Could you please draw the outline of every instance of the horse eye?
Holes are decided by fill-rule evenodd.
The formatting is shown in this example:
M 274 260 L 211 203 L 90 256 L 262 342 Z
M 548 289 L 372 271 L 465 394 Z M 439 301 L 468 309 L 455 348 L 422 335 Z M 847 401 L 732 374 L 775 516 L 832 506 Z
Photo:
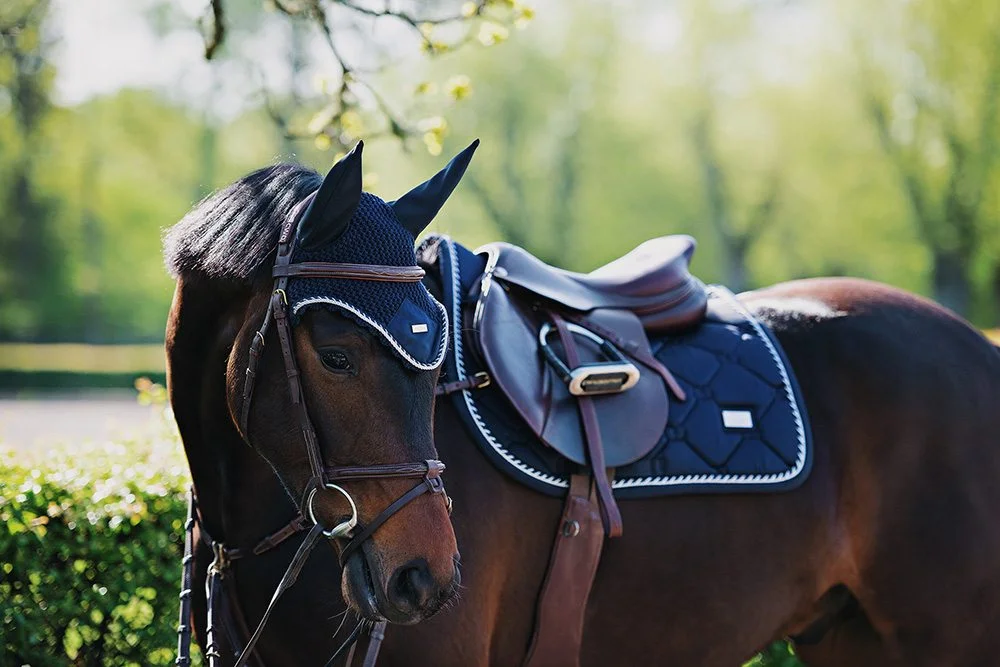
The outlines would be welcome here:
M 344 374 L 353 374 L 354 368 L 347 354 L 339 350 L 328 350 L 321 353 L 321 358 L 325 367 L 332 372 Z

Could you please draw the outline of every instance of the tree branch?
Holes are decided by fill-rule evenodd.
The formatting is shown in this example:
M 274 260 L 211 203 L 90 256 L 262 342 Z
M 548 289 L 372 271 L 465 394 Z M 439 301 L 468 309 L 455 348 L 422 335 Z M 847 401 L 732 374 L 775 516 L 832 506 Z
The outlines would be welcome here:
M 781 179 L 778 167 L 774 167 L 771 171 L 765 191 L 761 198 L 752 209 L 748 217 L 745 229 L 739 236 L 744 252 L 759 239 L 760 235 L 770 226 L 774 219 L 774 213 L 780 196 L 781 186 Z
M 211 11 L 211 28 L 206 32 L 205 25 L 207 21 L 204 16 L 199 21 L 204 37 L 204 55 L 206 60 L 211 60 L 217 51 L 223 44 L 226 34 L 226 25 L 224 17 L 224 11 L 223 0 L 210 0 L 209 10 Z
M 930 210 L 925 195 L 925 187 L 918 175 L 909 165 L 898 144 L 892 136 L 887 109 L 870 84 L 863 83 L 864 104 L 868 114 L 872 121 L 884 152 L 896 171 L 901 181 L 917 223 L 918 230 L 926 243 L 933 249 L 940 245 L 939 235 L 934 228 L 935 219 Z
M 405 12 L 392 10 L 387 6 L 382 10 L 375 10 L 354 4 L 348 0 L 332 0 L 337 4 L 348 8 L 361 14 L 376 18 L 390 17 L 406 23 L 419 31 L 421 24 L 439 25 L 461 21 L 468 17 L 461 14 L 432 19 L 428 18 L 417 18 Z M 476 4 L 476 8 L 472 15 L 477 15 L 481 13 L 485 5 L 485 0 L 481 0 Z
M 383 18 L 391 18 L 404 24 L 420 35 L 424 46 L 431 55 L 443 53 L 474 39 L 475 30 L 467 30 L 444 43 L 433 40 L 427 27 L 460 22 L 485 15 L 490 0 L 476 0 L 474 5 L 460 13 L 434 17 L 420 17 L 420 10 L 395 9 L 391 0 L 385 0 L 381 9 L 369 6 L 360 0 L 260 0 L 288 18 L 314 24 L 340 69 L 340 86 L 331 91 L 325 125 L 312 127 L 308 134 L 300 134 L 296 139 L 324 134 L 334 140 L 344 114 L 353 110 L 372 110 L 380 120 L 373 132 L 363 131 L 365 137 L 388 135 L 402 139 L 412 136 L 418 131 L 409 125 L 404 114 L 395 111 L 371 80 L 391 63 L 376 63 L 371 67 L 349 61 L 341 49 L 340 28 L 331 24 L 331 8 L 342 7 L 350 13 L 376 21 Z M 227 36 L 226 8 L 233 0 L 209 0 L 204 14 L 198 23 L 204 37 L 206 59 L 211 59 L 222 46 Z M 264 94 L 269 113 L 287 137 L 291 137 L 287 114 L 277 113 L 278 106 Z

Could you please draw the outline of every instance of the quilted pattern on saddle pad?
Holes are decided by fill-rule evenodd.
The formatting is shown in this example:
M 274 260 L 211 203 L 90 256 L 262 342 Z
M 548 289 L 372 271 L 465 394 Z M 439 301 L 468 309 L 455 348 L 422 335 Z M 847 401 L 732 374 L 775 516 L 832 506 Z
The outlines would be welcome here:
M 770 492 L 794 489 L 808 477 L 812 462 L 811 435 L 803 402 L 791 369 L 776 340 L 763 324 L 752 318 L 726 288 L 711 287 L 707 321 L 691 332 L 650 341 L 654 355 L 671 370 L 688 395 L 686 401 L 671 400 L 668 422 L 663 436 L 648 457 L 616 470 L 613 486 L 616 496 L 628 498 L 693 493 Z M 451 396 L 475 441 L 496 465 L 522 483 L 549 495 L 563 496 L 575 465 L 538 441 L 497 387 L 457 392 Z M 479 279 L 484 260 L 446 237 L 434 238 L 452 332 L 463 332 L 461 299 Z M 483 369 L 469 348 L 469 340 L 460 333 L 453 338 L 445 363 L 443 381 L 465 378 Z

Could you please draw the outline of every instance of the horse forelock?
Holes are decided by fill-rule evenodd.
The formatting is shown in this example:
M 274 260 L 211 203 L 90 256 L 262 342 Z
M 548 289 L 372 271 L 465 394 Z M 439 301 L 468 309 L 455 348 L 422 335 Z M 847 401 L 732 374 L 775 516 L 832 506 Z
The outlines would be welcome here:
M 270 271 L 273 256 L 282 226 L 303 199 L 318 188 L 322 179 L 314 170 L 296 164 L 277 164 L 253 172 L 205 198 L 164 234 L 164 258 L 167 269 L 174 278 L 193 274 L 216 280 L 243 283 L 252 283 Z

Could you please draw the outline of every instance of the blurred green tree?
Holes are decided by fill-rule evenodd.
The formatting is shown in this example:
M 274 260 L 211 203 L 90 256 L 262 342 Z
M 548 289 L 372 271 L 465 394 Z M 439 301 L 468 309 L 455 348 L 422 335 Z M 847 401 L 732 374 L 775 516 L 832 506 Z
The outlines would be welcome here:
M 689 130 L 694 157 L 702 180 L 705 217 L 720 247 L 722 281 L 733 290 L 739 292 L 751 286 L 749 258 L 753 246 L 767 229 L 775 223 L 787 159 L 779 150 L 766 158 L 771 163 L 756 163 L 744 155 L 733 156 L 724 149 L 718 116 L 726 109 L 732 109 L 734 96 L 726 82 L 734 76 L 728 53 L 754 39 L 753 23 L 763 11 L 760 6 L 749 3 L 720 11 L 714 2 L 692 2 L 685 5 L 687 22 L 698 27 L 685 38 L 685 45 L 691 64 L 687 95 L 690 99 Z M 760 81 L 754 79 L 756 72 L 747 70 L 737 65 L 739 76 L 752 80 L 757 91 L 763 88 Z M 735 179 L 759 181 L 751 186 L 752 193 L 741 194 L 741 184 L 734 184 Z M 756 168 L 758 175 L 748 177 L 750 163 Z
M 68 289 L 65 263 L 56 227 L 57 203 L 40 192 L 35 182 L 36 175 L 47 168 L 45 153 L 38 148 L 51 104 L 50 96 L 54 72 L 50 60 L 51 41 L 42 28 L 51 4 L 46 0 L 13 0 L 0 7 L 0 171 L 0 207 L 5 212 L 0 230 L 0 337 L 27 338 L 51 335 L 61 328 L 60 318 L 65 312 Z
M 947 3 L 919 0 L 912 2 L 892 2 L 875 8 L 864 4 L 864 21 L 857 20 L 862 14 L 853 14 L 852 23 L 858 59 L 857 85 L 869 119 L 896 174 L 915 226 L 931 257 L 933 297 L 963 315 L 974 314 L 978 282 L 993 293 L 994 307 L 1000 303 L 1000 246 L 997 242 L 998 201 L 989 194 L 997 183 L 1000 148 L 1000 5 L 973 0 Z

